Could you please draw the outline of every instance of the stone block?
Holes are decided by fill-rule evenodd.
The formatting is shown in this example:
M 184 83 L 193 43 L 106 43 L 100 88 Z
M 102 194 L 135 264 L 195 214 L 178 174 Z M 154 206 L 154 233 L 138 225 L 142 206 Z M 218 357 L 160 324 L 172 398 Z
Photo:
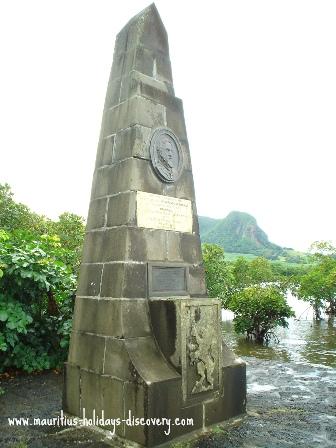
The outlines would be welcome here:
M 77 332 L 90 332 L 92 333 L 97 331 L 96 326 L 99 307 L 98 298 L 91 298 L 81 297 L 77 295 L 76 297 L 74 315 L 72 328 Z
M 223 380 L 224 396 L 216 400 L 210 401 L 205 403 L 205 427 L 214 424 L 242 414 L 246 412 L 246 366 L 244 362 L 240 364 L 232 365 L 223 368 Z
M 91 299 L 77 296 L 76 300 L 73 327 L 74 330 L 81 332 L 96 333 L 100 335 L 107 336 L 122 337 L 124 333 L 122 327 L 122 309 L 120 300 Z
M 97 263 L 102 262 L 103 258 L 103 248 L 105 231 L 90 231 L 85 234 L 83 249 L 82 258 L 82 263 Z
M 148 336 L 151 331 L 147 299 L 134 299 L 130 300 L 120 299 L 92 299 L 77 296 L 76 300 L 74 318 L 73 324 L 74 336 L 77 340 L 77 333 L 81 332 L 96 333 L 103 336 L 109 336 L 119 338 L 139 337 Z M 71 347 L 75 346 L 71 342 Z
M 147 269 L 146 264 L 132 263 L 114 263 L 110 264 L 105 264 L 102 282 L 102 290 L 101 295 L 104 297 L 139 298 L 143 298 L 147 297 Z
M 149 306 L 153 333 L 160 348 L 165 358 L 173 365 L 177 372 L 181 373 L 181 346 L 180 323 L 180 312 L 176 300 L 167 300 L 163 297 L 162 299 L 149 300 Z
M 124 420 L 124 403 L 123 382 L 111 377 L 102 374 L 101 378 L 100 383 L 102 399 L 102 405 L 104 412 L 104 419 L 117 419 Z M 115 431 L 118 436 L 124 437 L 124 423 L 115 427 Z M 113 430 L 113 426 L 104 426 L 104 429 Z
M 151 128 L 146 127 L 138 125 L 134 125 L 134 126 L 121 130 L 116 135 L 114 152 L 113 153 L 113 161 L 119 161 L 129 157 L 136 157 L 145 159 L 150 160 L 149 143 L 150 145 Z
M 132 70 L 134 62 L 134 57 L 135 49 L 131 47 L 127 47 L 124 51 L 119 51 L 114 53 L 114 58 L 111 70 L 110 77 L 110 81 L 119 80 L 124 74 L 128 73 Z
M 102 138 L 116 133 L 121 130 L 128 128 L 137 124 L 146 127 L 153 128 L 163 126 L 165 125 L 166 117 L 165 107 L 146 98 L 135 96 L 110 109 L 104 110 Z
M 149 314 L 148 303 L 146 299 L 134 299 L 130 300 L 121 300 L 122 318 L 122 322 L 123 334 L 124 338 L 132 338 L 149 336 L 151 333 L 151 324 Z
M 107 198 L 102 198 L 100 199 L 96 199 L 91 202 L 89 208 L 87 223 L 86 228 L 87 231 L 104 227 L 106 225 L 105 220 L 106 222 L 107 204 Z
M 207 291 L 206 290 L 205 273 L 204 266 L 202 265 L 198 265 L 196 266 L 190 266 L 189 269 L 189 279 L 188 286 L 189 294 L 192 296 L 205 296 Z
M 131 190 L 134 191 L 146 191 L 151 193 L 162 194 L 165 186 L 163 184 L 156 176 L 149 161 L 136 158 L 131 158 L 122 161 L 111 166 L 104 167 L 95 173 L 91 200 L 108 195 L 113 195 Z
M 106 342 L 106 346 L 104 368 L 103 374 L 107 375 L 111 375 L 121 380 L 132 380 L 132 366 L 130 362 L 130 358 L 126 348 L 124 339 L 119 339 L 107 337 Z
M 138 46 L 134 52 L 134 58 L 133 69 L 149 77 L 153 77 L 155 69 L 154 66 L 155 56 L 154 52 L 142 46 Z
M 193 201 L 195 201 L 195 193 L 194 188 L 193 177 L 191 171 L 185 170 L 184 170 L 181 175 L 175 186 L 176 187 L 175 191 L 175 195 L 177 198 L 186 199 Z
M 69 362 L 79 366 L 82 368 L 91 370 L 99 373 L 103 373 L 104 352 L 105 346 L 105 338 L 100 336 L 84 333 L 80 333 L 73 331 L 71 337 L 71 341 L 69 353 Z
M 103 265 L 101 264 L 81 264 L 77 294 L 80 296 L 98 296 L 100 293 L 100 288 L 101 280 Z
M 135 418 L 140 418 L 145 417 L 147 404 L 145 385 L 143 383 L 129 382 L 124 383 L 125 416 L 126 419 L 132 416 Z M 140 444 L 146 445 L 147 435 L 148 430 L 146 426 L 136 425 L 132 426 L 126 422 L 125 427 L 125 438 L 131 440 L 135 441 Z
M 124 225 L 136 225 L 136 192 L 128 192 L 126 193 L 121 193 L 111 197 L 109 199 L 107 214 L 107 227 L 119 226 Z
M 100 299 L 98 306 L 98 312 L 96 325 L 96 330 L 99 334 L 108 336 L 121 337 L 123 336 L 122 321 L 122 312 L 121 305 L 119 300 L 108 300 Z
M 201 264 L 202 262 L 201 244 L 199 235 L 184 233 L 180 235 L 181 249 L 182 257 L 185 262 L 195 265 Z
M 166 242 L 166 231 L 153 229 L 142 229 L 135 227 L 116 227 L 108 229 L 103 232 L 90 232 L 92 235 L 92 240 L 89 241 L 92 246 L 96 241 L 101 245 L 100 253 L 102 262 L 125 261 L 164 261 L 167 255 Z M 90 252 L 87 254 L 85 250 L 85 261 L 89 258 Z M 92 262 L 96 261 L 95 259 L 98 249 L 95 251 Z M 97 236 L 96 233 L 104 233 L 103 238 L 101 242 L 101 235 Z
M 156 343 L 152 335 L 148 337 L 136 338 L 131 338 L 125 339 L 125 345 L 129 354 L 132 363 L 134 367 L 133 381 L 143 382 L 149 385 L 155 382 L 160 382 L 180 378 L 180 376 L 172 366 L 167 361 L 163 356 Z
M 181 234 L 178 232 L 167 232 L 167 259 L 171 262 L 176 262 L 181 263 L 184 261 L 181 249 Z
M 100 392 L 100 379 L 101 377 L 95 373 L 91 372 L 81 369 L 81 413 L 81 417 L 84 418 L 96 420 L 96 418 L 101 418 L 103 408 L 102 395 Z
M 106 96 L 104 106 L 104 110 L 109 109 L 119 104 L 120 100 L 120 98 L 121 82 L 122 78 L 114 78 L 110 77 L 108 84 Z
M 142 26 L 136 28 L 138 34 L 137 43 L 138 46 L 142 45 L 145 48 L 154 50 L 160 52 L 165 55 L 169 54 L 168 38 L 167 33 L 157 10 L 154 4 L 149 6 L 148 11 L 144 14 L 143 19 Z
M 164 432 L 168 427 L 151 426 L 148 435 L 148 446 L 156 446 L 160 444 L 166 443 L 173 438 L 178 437 L 198 429 L 203 429 L 203 407 L 202 403 L 186 407 L 182 407 L 181 395 L 179 392 L 181 389 L 181 380 L 172 380 L 158 383 L 155 383 L 148 388 L 148 416 L 155 418 L 161 418 L 169 416 L 171 419 L 170 434 L 166 435 Z M 177 417 L 181 423 L 183 419 L 185 424 L 174 424 Z M 187 418 L 192 423 L 187 425 L 186 422 Z
M 72 415 L 80 415 L 80 371 L 79 367 L 65 362 L 64 367 L 64 380 L 63 393 L 62 408 L 67 412 Z
M 96 163 L 96 168 L 98 168 L 102 166 L 109 165 L 112 163 L 112 156 L 114 144 L 114 140 L 115 136 L 111 135 L 100 140 L 97 154 Z
M 140 261 L 163 261 L 167 259 L 166 238 L 166 231 L 153 229 L 143 229 L 135 227 L 128 229 L 128 237 L 126 255 L 129 260 Z
M 148 76 L 141 71 L 134 70 L 130 74 L 123 77 L 122 80 L 122 87 L 120 93 L 120 102 L 125 101 L 126 99 L 137 95 L 152 100 L 157 103 L 168 106 L 175 100 L 173 87 L 171 83 L 163 78 Z
M 170 106 L 166 108 L 166 125 L 181 139 L 187 139 L 187 135 L 184 117 L 183 104 L 181 100 L 177 101 L 177 97 L 176 100 Z
M 198 215 L 197 211 L 196 204 L 194 201 L 192 204 L 193 222 L 192 233 L 199 235 L 200 234 L 199 227 Z
M 125 227 L 115 227 L 104 231 L 103 242 L 103 246 L 101 254 L 101 260 L 104 262 L 118 261 L 124 259 L 124 255 L 127 245 L 127 239 L 128 229 Z

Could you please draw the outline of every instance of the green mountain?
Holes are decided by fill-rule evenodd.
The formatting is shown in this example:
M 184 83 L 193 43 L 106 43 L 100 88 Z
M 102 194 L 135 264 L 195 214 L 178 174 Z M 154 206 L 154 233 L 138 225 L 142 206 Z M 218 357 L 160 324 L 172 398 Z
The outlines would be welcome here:
M 243 212 L 233 211 L 225 219 L 216 219 L 199 216 L 199 220 L 201 241 L 204 243 L 211 243 L 221 245 L 227 253 L 232 253 L 253 254 L 259 256 L 263 256 L 270 259 L 276 259 L 280 256 L 284 255 L 284 249 L 276 244 L 270 242 L 267 235 L 258 225 L 256 219 L 252 216 Z

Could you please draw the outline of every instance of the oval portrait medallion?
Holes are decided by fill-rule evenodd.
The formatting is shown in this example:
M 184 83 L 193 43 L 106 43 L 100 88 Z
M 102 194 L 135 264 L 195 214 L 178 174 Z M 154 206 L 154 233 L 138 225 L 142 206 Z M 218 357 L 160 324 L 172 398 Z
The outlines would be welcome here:
M 159 128 L 154 131 L 150 143 L 150 153 L 152 165 L 155 172 L 160 179 L 165 182 L 175 182 L 179 177 L 182 171 L 183 161 L 181 147 L 178 139 L 172 131 L 166 128 Z

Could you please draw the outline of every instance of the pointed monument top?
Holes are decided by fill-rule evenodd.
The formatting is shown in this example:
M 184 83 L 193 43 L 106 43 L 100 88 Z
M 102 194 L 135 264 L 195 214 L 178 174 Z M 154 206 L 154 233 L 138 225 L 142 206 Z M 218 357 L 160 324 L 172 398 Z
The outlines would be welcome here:
M 152 3 L 132 18 L 120 31 L 117 36 L 116 47 L 117 51 L 126 51 L 135 46 L 142 46 L 146 48 L 169 54 L 167 33 L 155 4 Z

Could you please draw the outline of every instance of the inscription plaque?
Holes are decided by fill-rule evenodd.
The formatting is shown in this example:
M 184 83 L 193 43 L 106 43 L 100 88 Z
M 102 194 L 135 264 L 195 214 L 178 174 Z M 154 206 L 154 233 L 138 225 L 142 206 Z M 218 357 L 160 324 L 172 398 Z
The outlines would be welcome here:
M 159 264 L 153 264 L 149 263 L 148 267 L 149 291 L 149 296 L 151 297 L 187 295 L 187 275 L 188 271 L 186 266 L 178 266 L 165 263 Z
M 138 227 L 168 230 L 183 232 L 192 233 L 192 212 L 191 201 L 177 198 L 138 191 L 137 194 L 137 223 Z
M 180 176 L 183 164 L 182 155 L 180 144 L 175 134 L 170 129 L 164 128 L 160 128 L 155 130 L 152 136 L 150 146 L 150 155 L 153 168 L 157 176 L 164 182 L 175 182 Z

